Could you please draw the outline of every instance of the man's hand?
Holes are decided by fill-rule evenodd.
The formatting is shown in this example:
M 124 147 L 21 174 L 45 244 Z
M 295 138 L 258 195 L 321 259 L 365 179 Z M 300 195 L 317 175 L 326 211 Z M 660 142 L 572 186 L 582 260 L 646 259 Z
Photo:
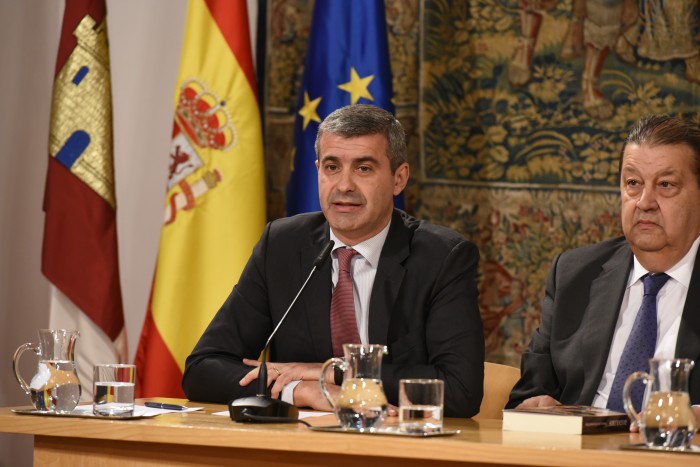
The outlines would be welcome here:
M 314 382 L 318 387 L 322 363 L 297 363 L 295 362 L 283 363 L 267 362 L 268 383 L 275 381 L 271 389 L 271 397 L 277 398 L 285 385 L 293 381 L 305 381 Z M 261 362 L 256 360 L 243 359 L 243 363 L 247 365 L 256 367 L 244 376 L 239 382 L 241 386 L 245 386 L 257 379 Z M 329 378 L 333 377 L 333 372 L 328 371 Z M 296 403 L 296 389 L 295 391 L 295 405 L 299 406 L 301 404 Z M 334 381 L 326 381 L 330 384 Z
M 560 402 L 550 396 L 545 395 L 528 398 L 521 403 L 515 408 L 529 408 L 546 407 L 550 407 L 560 405 Z
M 301 381 L 295 388 L 293 393 L 294 405 L 298 407 L 309 407 L 315 410 L 328 411 L 332 411 L 332 408 L 320 390 L 320 385 L 318 381 Z M 340 387 L 334 384 L 328 384 L 327 386 L 331 399 L 336 400 L 340 391 Z

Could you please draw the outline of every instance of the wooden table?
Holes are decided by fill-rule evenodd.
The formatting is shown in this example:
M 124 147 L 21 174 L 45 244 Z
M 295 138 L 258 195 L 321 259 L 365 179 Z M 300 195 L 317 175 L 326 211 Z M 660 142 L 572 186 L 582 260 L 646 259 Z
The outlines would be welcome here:
M 21 415 L 13 413 L 10 408 L 0 408 L 0 432 L 34 435 L 34 465 L 89 466 L 136 465 L 244 465 L 248 467 L 277 465 L 372 466 L 439 466 L 458 465 L 600 466 L 623 465 L 647 466 L 700 465 L 700 454 L 691 454 L 621 450 L 619 446 L 641 442 L 639 436 L 626 433 L 584 436 L 502 432 L 500 420 L 483 420 L 447 419 L 445 428 L 462 430 L 456 436 L 424 438 L 316 432 L 297 424 L 238 424 L 225 417 L 211 414 L 226 409 L 224 405 L 189 404 L 206 407 L 202 412 L 164 414 L 153 418 L 134 420 L 113 420 Z M 309 419 L 314 425 L 329 425 L 335 422 L 332 415 Z M 184 404 L 186 402 L 169 399 L 166 401 Z

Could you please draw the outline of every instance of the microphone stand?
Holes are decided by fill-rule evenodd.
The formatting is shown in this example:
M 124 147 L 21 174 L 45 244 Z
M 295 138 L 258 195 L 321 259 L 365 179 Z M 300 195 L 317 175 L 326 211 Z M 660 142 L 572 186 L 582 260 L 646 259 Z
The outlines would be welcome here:
M 258 390 L 255 396 L 239 398 L 229 402 L 229 410 L 231 419 L 237 422 L 261 422 L 274 423 L 298 421 L 298 409 L 293 405 L 278 399 L 274 399 L 269 395 L 268 382 L 267 363 L 269 356 L 269 348 L 273 338 L 315 272 L 325 261 L 330 254 L 334 244 L 332 240 L 327 243 L 314 261 L 312 269 L 296 295 L 268 339 L 261 354 L 261 363 L 259 367 L 258 382 Z

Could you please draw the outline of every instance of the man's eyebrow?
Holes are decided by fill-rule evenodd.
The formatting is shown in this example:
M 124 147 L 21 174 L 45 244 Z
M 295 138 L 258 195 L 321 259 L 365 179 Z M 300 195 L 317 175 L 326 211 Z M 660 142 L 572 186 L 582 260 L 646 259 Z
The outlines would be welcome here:
M 354 165 L 355 164 L 361 164 L 369 162 L 377 164 L 379 161 L 376 157 L 372 156 L 364 156 L 353 160 Z
M 682 175 L 682 171 L 676 168 L 669 168 L 667 169 L 662 171 L 657 174 L 659 176 Z
M 369 156 L 363 156 L 352 160 L 351 163 L 355 165 L 369 162 L 377 164 L 380 162 L 376 157 L 367 155 Z M 321 158 L 321 163 L 332 162 L 336 163 L 340 160 L 338 156 L 332 155 L 326 155 Z
M 670 167 L 654 174 L 654 177 L 658 178 L 659 177 L 678 175 L 682 174 L 682 171 L 674 167 Z M 627 172 L 635 174 L 639 174 L 640 170 L 636 167 L 631 165 L 623 165 L 622 172 Z
M 332 155 L 326 155 L 321 158 L 321 162 L 323 163 L 328 162 L 338 162 L 339 160 L 340 159 L 336 156 Z

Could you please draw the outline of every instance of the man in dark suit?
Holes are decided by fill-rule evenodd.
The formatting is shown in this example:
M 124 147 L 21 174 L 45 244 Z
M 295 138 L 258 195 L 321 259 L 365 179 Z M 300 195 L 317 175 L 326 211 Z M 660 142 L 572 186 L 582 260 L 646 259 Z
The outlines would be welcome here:
M 409 176 L 404 130 L 390 113 L 370 105 L 353 105 L 335 111 L 320 126 L 316 142 L 319 194 L 323 212 L 298 215 L 269 223 L 234 289 L 186 361 L 183 387 L 189 399 L 225 403 L 232 399 L 255 394 L 259 353 L 311 269 L 313 260 L 331 239 L 336 243 L 330 259 L 319 268 L 274 338 L 268 366 L 272 395 L 304 408 L 329 409 L 319 389 L 320 364 L 334 355 L 330 313 L 332 298 L 338 278 L 338 250 L 348 247 L 358 252 L 351 264 L 356 331 L 361 342 L 389 346 L 381 368 L 383 384 L 389 403 L 397 404 L 400 378 L 439 378 L 445 381 L 445 415 L 470 417 L 478 413 L 483 393 L 484 336 L 478 308 L 476 280 L 479 255 L 476 247 L 454 231 L 419 220 L 393 208 L 393 198 L 405 188 Z M 331 385 L 331 392 L 338 393 L 338 386 Z
M 589 405 L 620 409 L 620 385 L 630 373 L 624 354 L 632 354 L 630 341 L 645 301 L 645 276 L 654 277 L 667 274 L 656 297 L 656 330 L 650 334 L 657 339 L 649 349 L 655 358 L 690 358 L 700 363 L 700 268 L 697 257 L 700 240 L 700 127 L 680 119 L 662 115 L 643 118 L 631 130 L 625 143 L 620 166 L 621 216 L 624 237 L 565 252 L 555 259 L 547 281 L 540 326 L 522 357 L 522 377 L 511 392 L 508 408 L 550 406 L 558 403 Z M 692 404 L 700 404 L 700 369 L 691 373 L 689 388 Z M 700 409 L 693 407 L 699 420 Z

